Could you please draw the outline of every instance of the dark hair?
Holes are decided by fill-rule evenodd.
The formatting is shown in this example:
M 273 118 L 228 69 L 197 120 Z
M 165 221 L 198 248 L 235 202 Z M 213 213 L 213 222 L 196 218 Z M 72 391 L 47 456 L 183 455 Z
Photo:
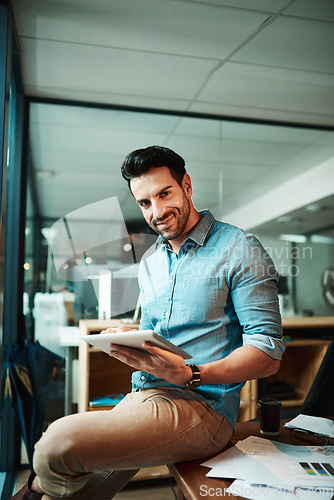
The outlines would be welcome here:
M 185 167 L 185 162 L 183 158 L 172 150 L 168 148 L 154 145 L 143 149 L 139 149 L 132 152 L 127 155 L 121 167 L 121 172 L 123 177 L 127 182 L 130 189 L 130 182 L 132 178 L 139 177 L 152 168 L 161 167 L 165 166 L 169 168 L 173 177 L 181 187 L 183 177 L 186 172 Z

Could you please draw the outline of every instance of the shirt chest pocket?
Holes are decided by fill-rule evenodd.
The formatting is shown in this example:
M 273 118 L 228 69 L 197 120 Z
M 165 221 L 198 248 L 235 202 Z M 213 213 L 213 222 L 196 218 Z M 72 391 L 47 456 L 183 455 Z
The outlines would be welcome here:
M 218 285 L 219 287 L 218 277 L 202 277 L 200 278 L 187 278 L 184 280 L 182 292 L 182 324 L 193 323 L 201 323 L 213 320 L 217 317 L 218 311 Z

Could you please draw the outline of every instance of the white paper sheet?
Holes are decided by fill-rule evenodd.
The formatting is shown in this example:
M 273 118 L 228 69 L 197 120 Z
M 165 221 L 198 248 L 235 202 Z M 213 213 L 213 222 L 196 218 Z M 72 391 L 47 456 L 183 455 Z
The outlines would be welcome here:
M 284 427 L 289 428 L 296 428 L 310 431 L 327 437 L 334 438 L 334 421 L 332 420 L 321 417 L 317 417 L 301 414 L 292 420 L 284 425 Z
M 334 493 L 334 488 L 319 489 L 311 488 L 307 489 L 297 488 L 282 488 L 274 487 L 258 484 L 251 484 L 241 480 L 235 480 L 232 484 L 226 491 L 232 495 L 239 496 L 252 500 L 257 500 L 260 498 L 265 498 L 268 500 L 313 500 L 317 499 L 326 500 L 331 500 Z
M 246 439 L 237 443 L 235 447 L 241 452 L 228 450 L 211 460 L 203 463 L 212 467 L 206 476 L 213 477 L 231 478 L 242 479 L 248 483 L 265 485 L 291 489 L 296 487 L 315 488 L 319 487 L 324 488 L 330 487 L 334 488 L 334 466 L 334 446 L 293 446 L 257 437 L 251 436 Z

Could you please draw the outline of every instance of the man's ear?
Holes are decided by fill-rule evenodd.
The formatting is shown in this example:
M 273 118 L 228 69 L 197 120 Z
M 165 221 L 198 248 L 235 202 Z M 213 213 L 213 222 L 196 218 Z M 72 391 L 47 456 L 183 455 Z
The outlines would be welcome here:
M 191 179 L 188 173 L 185 173 L 182 180 L 182 187 L 185 193 L 188 197 L 191 197 L 193 193 L 192 184 Z

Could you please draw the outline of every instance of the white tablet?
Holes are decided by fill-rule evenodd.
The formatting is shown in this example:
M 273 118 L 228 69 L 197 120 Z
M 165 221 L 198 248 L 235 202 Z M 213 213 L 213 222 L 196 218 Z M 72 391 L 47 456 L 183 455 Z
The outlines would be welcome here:
M 109 354 L 110 352 L 110 345 L 111 343 L 133 348 L 144 350 L 142 347 L 143 342 L 148 341 L 161 348 L 181 356 L 185 359 L 189 359 L 193 357 L 180 348 L 176 346 L 152 330 L 132 330 L 132 331 L 112 333 L 108 334 L 101 334 L 83 335 L 81 338 L 91 345 Z

